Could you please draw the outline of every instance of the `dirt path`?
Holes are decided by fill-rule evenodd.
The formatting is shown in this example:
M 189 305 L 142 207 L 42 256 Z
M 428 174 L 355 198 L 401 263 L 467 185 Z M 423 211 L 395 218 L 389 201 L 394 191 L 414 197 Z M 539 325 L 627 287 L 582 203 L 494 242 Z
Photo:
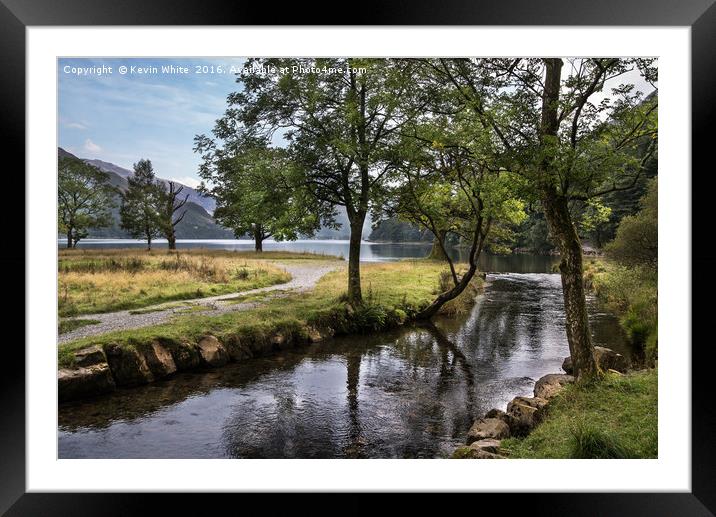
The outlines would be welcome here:
M 87 314 L 79 316 L 75 319 L 87 319 L 100 321 L 96 324 L 84 326 L 58 336 L 58 344 L 85 337 L 99 335 L 114 331 L 138 328 L 164 323 L 174 316 L 183 314 L 218 315 L 228 312 L 250 309 L 260 305 L 266 298 L 256 301 L 236 302 L 237 297 L 243 297 L 262 293 L 275 292 L 271 297 L 286 296 L 290 293 L 302 292 L 312 289 L 320 278 L 327 273 L 343 267 L 343 263 L 335 262 L 328 263 L 323 262 L 316 264 L 309 263 L 299 264 L 276 263 L 293 276 L 289 282 L 241 292 L 209 297 L 163 303 L 138 309 L 96 314 Z

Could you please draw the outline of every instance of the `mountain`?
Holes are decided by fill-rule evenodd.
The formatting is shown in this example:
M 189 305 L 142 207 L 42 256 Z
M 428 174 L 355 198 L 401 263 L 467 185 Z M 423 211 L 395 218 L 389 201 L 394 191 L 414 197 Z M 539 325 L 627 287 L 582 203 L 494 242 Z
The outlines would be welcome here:
M 231 239 L 235 236 L 232 231 L 216 223 L 205 207 L 210 205 L 212 213 L 215 206 L 214 199 L 203 196 L 186 185 L 183 193 L 190 193 L 188 201 L 182 209 L 187 211 L 182 221 L 176 225 L 176 234 L 178 239 Z M 120 227 L 119 209 L 121 198 L 118 192 L 114 197 L 115 207 L 111 210 L 113 221 L 110 226 L 103 228 L 90 229 L 88 238 L 128 238 L 129 234 Z M 110 163 L 97 160 L 82 160 L 99 168 L 108 174 L 110 184 L 121 191 L 125 191 L 128 187 L 127 178 L 132 172 Z M 66 157 L 80 159 L 62 148 L 58 148 L 58 158 Z M 166 184 L 167 180 L 161 180 Z
M 177 239 L 231 239 L 235 238 L 232 231 L 216 223 L 212 217 L 216 204 L 215 199 L 203 195 L 191 187 L 184 185 L 182 196 L 189 194 L 188 201 L 184 207 L 187 211 L 185 217 L 176 227 Z M 100 169 L 108 174 L 110 185 L 124 192 L 128 186 L 127 178 L 134 172 L 109 162 L 95 159 L 81 159 L 58 146 L 58 158 L 68 157 L 81 160 Z M 315 235 L 307 238 L 331 240 L 347 240 L 350 236 L 350 227 L 347 215 L 344 207 L 338 207 L 336 213 L 336 222 L 341 226 L 337 229 L 322 227 Z M 129 238 L 128 233 L 120 228 L 119 206 L 121 198 L 118 194 L 115 198 L 116 207 L 112 209 L 113 221 L 112 225 L 106 228 L 90 229 L 89 238 Z M 371 229 L 372 222 L 369 214 L 364 224 L 363 237 L 366 238 Z M 169 180 L 156 178 L 167 186 Z

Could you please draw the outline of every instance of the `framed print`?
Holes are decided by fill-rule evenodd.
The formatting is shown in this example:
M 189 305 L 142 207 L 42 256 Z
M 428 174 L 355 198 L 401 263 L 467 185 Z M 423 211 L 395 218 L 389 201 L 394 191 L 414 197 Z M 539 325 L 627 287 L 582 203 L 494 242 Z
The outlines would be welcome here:
M 109 4 L 2 2 L 4 155 L 23 157 L 7 178 L 13 200 L 24 200 L 24 251 L 8 234 L 6 268 L 25 268 L 25 349 L 8 340 L 1 502 L 10 515 L 63 513 L 80 507 L 87 515 L 140 508 L 134 492 L 466 492 L 486 498 L 509 497 L 529 511 L 586 514 L 712 515 L 714 506 L 713 410 L 708 399 L 709 346 L 692 346 L 692 323 L 710 304 L 691 300 L 694 267 L 712 264 L 709 250 L 692 244 L 707 231 L 706 136 L 712 117 L 716 9 L 707 2 L 686 2 L 677 9 L 634 1 L 592 9 L 559 2 L 539 7 L 521 1 L 503 5 L 376 6 L 376 17 L 318 26 L 305 12 L 235 14 L 230 6 Z M 707 292 L 710 276 L 704 271 L 692 293 Z

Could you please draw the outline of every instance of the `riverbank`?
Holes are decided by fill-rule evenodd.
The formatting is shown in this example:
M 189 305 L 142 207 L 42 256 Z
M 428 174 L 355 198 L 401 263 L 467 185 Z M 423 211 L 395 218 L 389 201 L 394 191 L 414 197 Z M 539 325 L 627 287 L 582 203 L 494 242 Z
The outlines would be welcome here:
M 311 291 L 266 300 L 251 309 L 214 316 L 195 314 L 179 314 L 167 323 L 130 330 L 113 332 L 63 343 L 58 348 L 60 400 L 68 400 L 110 391 L 116 387 L 148 383 L 180 371 L 220 367 L 228 362 L 237 362 L 320 341 L 329 336 L 378 331 L 399 326 L 411 321 L 420 309 L 426 306 L 440 290 L 440 282 L 445 280 L 447 267 L 442 263 L 424 260 L 412 260 L 399 262 L 362 264 L 363 305 L 355 308 L 346 303 L 344 294 L 347 281 L 345 268 L 325 275 Z M 469 288 L 460 296 L 443 307 L 443 314 L 455 314 L 465 311 L 473 302 L 483 279 L 476 277 Z
M 586 386 L 568 385 L 546 405 L 541 422 L 524 438 L 509 438 L 501 441 L 500 450 L 510 458 L 577 458 L 586 459 L 609 458 L 658 458 L 658 373 L 657 368 L 631 372 L 625 375 L 609 372 L 602 380 Z
M 658 270 L 647 266 L 624 266 L 605 258 L 585 260 L 584 283 L 587 288 L 593 290 L 599 300 L 611 311 L 619 316 L 619 320 L 633 346 L 642 352 L 647 365 L 654 366 L 658 358 Z

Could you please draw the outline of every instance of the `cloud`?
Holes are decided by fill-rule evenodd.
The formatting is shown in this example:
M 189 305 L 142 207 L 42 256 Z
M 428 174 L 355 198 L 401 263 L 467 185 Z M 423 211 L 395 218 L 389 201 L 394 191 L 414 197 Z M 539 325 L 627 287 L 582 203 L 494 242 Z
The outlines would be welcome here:
M 89 153 L 94 154 L 98 154 L 102 152 L 102 148 L 98 145 L 88 138 L 85 142 L 84 145 L 84 150 Z
M 88 128 L 84 125 L 80 123 L 74 122 L 68 122 L 70 123 L 65 123 L 65 127 L 83 130 Z
M 171 181 L 177 182 L 185 185 L 192 188 L 196 189 L 200 185 L 201 181 L 192 177 L 186 176 L 184 177 L 177 177 L 167 178 Z

